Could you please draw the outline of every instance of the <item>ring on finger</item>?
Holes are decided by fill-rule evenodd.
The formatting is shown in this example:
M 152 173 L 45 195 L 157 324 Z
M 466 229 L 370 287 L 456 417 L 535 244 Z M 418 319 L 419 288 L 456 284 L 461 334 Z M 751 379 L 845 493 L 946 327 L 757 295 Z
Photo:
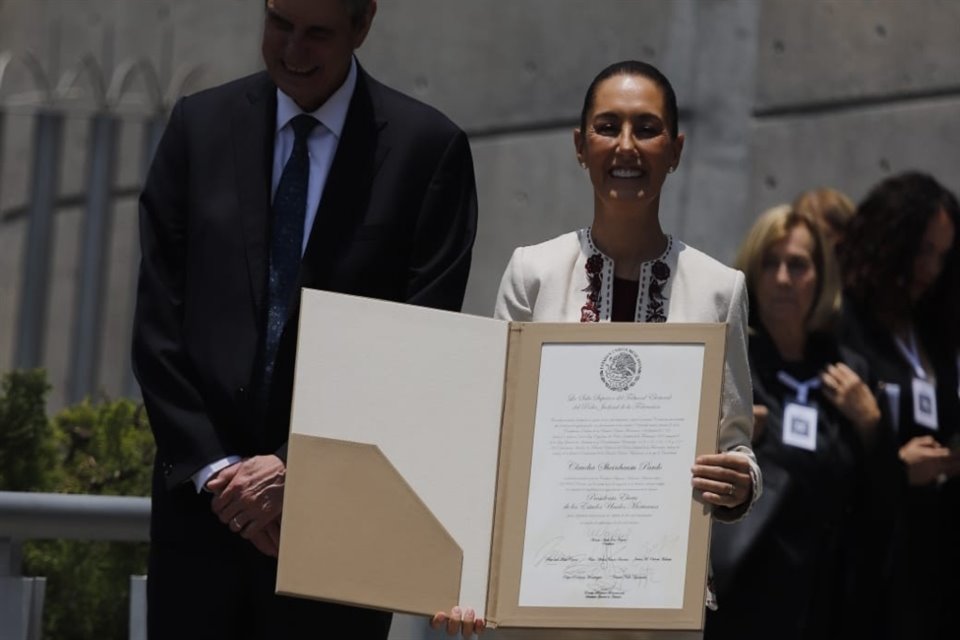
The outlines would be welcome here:
M 234 530 L 238 530 L 242 528 L 240 523 L 237 517 L 233 517 L 230 522 L 231 526 Z
M 727 495 L 732 497 L 735 493 L 736 489 L 734 485 L 730 484 L 727 491 Z

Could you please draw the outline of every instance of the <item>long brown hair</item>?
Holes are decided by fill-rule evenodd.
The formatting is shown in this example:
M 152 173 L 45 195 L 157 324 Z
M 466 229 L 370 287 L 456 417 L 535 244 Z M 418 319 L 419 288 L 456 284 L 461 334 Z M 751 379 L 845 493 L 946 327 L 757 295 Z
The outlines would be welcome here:
M 898 319 L 908 320 L 934 331 L 947 340 L 947 344 L 956 347 L 960 321 L 960 273 L 958 269 L 957 234 L 960 230 L 960 206 L 955 196 L 930 175 L 918 172 L 908 172 L 885 179 L 873 188 L 859 206 L 847 229 L 846 236 L 840 248 L 845 293 L 863 309 L 888 324 Z M 911 301 L 910 290 L 913 277 L 913 265 L 930 222 L 942 209 L 955 225 L 954 241 L 938 279 L 915 304 Z

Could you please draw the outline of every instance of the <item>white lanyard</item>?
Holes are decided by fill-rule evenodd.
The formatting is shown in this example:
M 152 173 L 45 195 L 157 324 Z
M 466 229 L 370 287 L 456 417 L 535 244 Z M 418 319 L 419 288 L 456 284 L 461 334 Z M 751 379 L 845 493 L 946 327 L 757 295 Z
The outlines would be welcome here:
M 915 376 L 922 380 L 927 380 L 927 373 L 921 362 L 915 334 L 912 328 L 909 334 L 909 345 L 902 340 L 899 336 L 894 336 L 895 341 L 898 348 L 914 370 Z
M 809 390 L 818 388 L 821 384 L 820 377 L 814 377 L 802 382 L 792 376 L 784 371 L 779 371 L 777 374 L 778 379 L 785 385 L 795 391 L 797 402 L 801 404 L 807 404 L 808 400 Z

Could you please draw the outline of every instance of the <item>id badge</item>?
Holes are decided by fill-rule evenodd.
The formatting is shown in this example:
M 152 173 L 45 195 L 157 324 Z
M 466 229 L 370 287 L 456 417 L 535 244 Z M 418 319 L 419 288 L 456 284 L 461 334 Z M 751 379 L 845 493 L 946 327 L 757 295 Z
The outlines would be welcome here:
M 936 391 L 933 385 L 926 380 L 915 377 L 912 382 L 913 393 L 914 419 L 916 423 L 933 430 L 938 430 L 938 415 L 936 399 Z
M 816 451 L 818 413 L 814 407 L 789 401 L 784 409 L 782 432 L 783 442 L 788 445 L 812 451 Z

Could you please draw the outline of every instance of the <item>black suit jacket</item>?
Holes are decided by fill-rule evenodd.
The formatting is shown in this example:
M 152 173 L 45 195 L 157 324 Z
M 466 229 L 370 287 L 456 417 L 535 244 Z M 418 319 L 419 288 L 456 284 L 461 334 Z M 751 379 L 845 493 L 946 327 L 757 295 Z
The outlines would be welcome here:
M 909 486 L 905 472 L 900 474 L 899 493 L 888 491 L 890 509 L 895 520 L 890 557 L 892 579 L 880 604 L 888 630 L 885 638 L 952 638 L 956 636 L 955 583 L 960 567 L 960 477 L 953 477 L 945 483 Z M 884 389 L 879 402 L 895 413 L 890 436 L 901 446 L 913 438 L 930 435 L 945 446 L 960 447 L 960 404 L 956 353 L 934 332 L 918 323 L 918 338 L 932 366 L 936 385 L 939 429 L 931 430 L 915 422 L 912 388 L 913 370 L 899 350 L 889 330 L 864 306 L 848 296 L 844 298 L 840 339 L 865 356 Z M 898 402 L 893 402 L 888 393 L 893 385 L 899 386 Z
M 818 375 L 829 363 L 844 362 L 869 384 L 873 381 L 868 365 L 859 354 L 838 345 L 833 335 L 810 334 L 802 362 L 784 362 L 770 337 L 762 330 L 751 335 L 749 347 L 755 404 L 766 406 L 770 413 L 754 449 L 764 477 L 764 492 L 747 517 L 733 524 L 714 523 L 710 554 L 719 609 L 708 616 L 706 638 L 764 639 L 769 638 L 821 639 L 853 637 L 868 630 L 874 608 L 890 524 L 880 526 L 896 473 L 895 446 L 880 434 L 869 448 L 863 446 L 854 426 L 817 388 L 811 391 L 810 400 L 818 410 L 816 452 L 783 444 L 783 410 L 795 393 L 777 378 L 781 369 L 801 381 Z
M 280 343 L 271 387 L 260 389 L 270 238 L 270 189 L 276 113 L 276 88 L 264 72 L 181 99 L 175 106 L 151 168 L 140 201 L 142 257 L 134 333 L 133 362 L 157 444 L 152 537 L 196 539 L 203 531 L 223 528 L 197 499 L 189 477 L 209 462 L 226 457 L 286 451 L 299 303 L 293 307 Z M 466 135 L 438 111 L 382 85 L 360 70 L 342 134 L 300 268 L 300 286 L 455 310 L 462 305 L 476 225 L 476 198 L 472 161 Z

